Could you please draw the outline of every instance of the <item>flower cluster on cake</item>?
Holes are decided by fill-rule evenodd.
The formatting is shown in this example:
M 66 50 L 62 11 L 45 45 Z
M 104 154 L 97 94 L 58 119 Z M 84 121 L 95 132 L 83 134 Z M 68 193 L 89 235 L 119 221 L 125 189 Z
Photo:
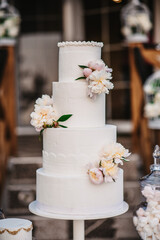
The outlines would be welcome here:
M 90 61 L 87 66 L 83 65 L 79 65 L 79 67 L 83 69 L 83 76 L 76 79 L 77 80 L 84 79 L 87 81 L 88 85 L 88 96 L 92 98 L 95 98 L 97 94 L 99 94 L 104 93 L 109 94 L 109 90 L 113 89 L 114 85 L 113 84 L 110 80 L 112 79 L 112 74 L 111 76 L 112 70 L 112 69 L 107 66 L 100 58 L 99 60 L 95 61 Z
M 89 176 L 91 181 L 95 184 L 100 184 L 104 182 L 115 182 L 118 177 L 118 173 L 119 169 L 118 165 L 120 164 L 123 165 L 123 161 L 130 161 L 126 159 L 130 156 L 129 150 L 124 148 L 120 143 L 113 143 L 105 146 L 101 152 L 100 156 L 99 167 L 92 168 L 88 170 Z
M 45 128 L 50 128 L 55 127 L 53 128 L 61 127 L 65 128 L 67 127 L 59 123 L 62 122 L 63 122 L 69 119 L 72 115 L 73 114 L 69 114 L 58 117 L 55 109 L 53 104 L 53 100 L 50 96 L 46 95 L 42 95 L 42 98 L 38 98 L 35 103 L 34 110 L 35 111 L 31 113 L 31 125 L 35 127 L 36 131 L 42 133 Z

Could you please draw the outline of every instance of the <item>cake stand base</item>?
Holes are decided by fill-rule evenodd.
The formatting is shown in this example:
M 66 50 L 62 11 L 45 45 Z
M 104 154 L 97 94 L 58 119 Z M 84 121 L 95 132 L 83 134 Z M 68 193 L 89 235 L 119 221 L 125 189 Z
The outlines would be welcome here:
M 85 238 L 85 224 L 84 220 L 86 220 L 108 218 L 114 217 L 125 213 L 128 209 L 128 204 L 125 202 L 119 207 L 111 211 L 106 212 L 98 214 L 99 213 L 93 214 L 88 214 L 78 215 L 66 214 L 50 213 L 44 212 L 37 207 L 37 201 L 33 201 L 29 206 L 29 209 L 33 214 L 48 218 L 57 219 L 69 220 L 73 220 L 73 239 L 76 240 L 84 240 Z
M 30 203 L 29 208 L 30 212 L 31 212 L 36 215 L 38 215 L 44 217 L 56 219 L 71 220 L 87 220 L 100 219 L 114 217 L 120 215 L 124 213 L 128 210 L 128 204 L 125 202 L 116 208 L 109 211 L 103 213 L 87 214 L 88 213 L 84 214 L 80 215 L 81 214 L 73 214 L 67 213 L 69 214 L 63 214 L 55 213 L 45 212 L 38 208 L 38 206 L 37 201 L 32 201 L 34 202 Z

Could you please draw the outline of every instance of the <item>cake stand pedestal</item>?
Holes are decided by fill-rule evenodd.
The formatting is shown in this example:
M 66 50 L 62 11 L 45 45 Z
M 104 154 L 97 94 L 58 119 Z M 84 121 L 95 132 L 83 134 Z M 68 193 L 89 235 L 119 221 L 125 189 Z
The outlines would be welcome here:
M 128 204 L 125 202 L 124 201 L 121 205 L 116 208 L 109 211 L 103 213 L 89 214 L 62 214 L 45 212 L 38 208 L 38 206 L 37 201 L 33 201 L 35 202 L 30 203 L 29 208 L 30 212 L 31 212 L 36 215 L 48 218 L 56 219 L 69 220 L 73 220 L 73 239 L 76 240 L 84 240 L 85 238 L 85 220 L 91 220 L 98 219 L 109 218 L 114 217 L 120 215 L 124 213 L 128 210 Z

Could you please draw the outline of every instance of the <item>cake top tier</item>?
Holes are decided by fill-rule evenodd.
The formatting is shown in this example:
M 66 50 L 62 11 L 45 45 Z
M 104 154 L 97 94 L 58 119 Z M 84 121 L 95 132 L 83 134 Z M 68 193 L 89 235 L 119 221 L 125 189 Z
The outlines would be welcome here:
M 58 47 L 73 46 L 92 46 L 99 47 L 103 47 L 103 43 L 101 42 L 89 41 L 85 42 L 87 41 L 68 41 L 64 42 L 60 42 L 56 45 L 58 45 Z
M 75 82 L 75 79 L 82 76 L 83 71 L 82 70 L 79 66 L 79 65 L 83 65 L 87 66 L 89 62 L 94 61 L 101 59 L 101 48 L 103 47 L 103 43 L 101 42 L 88 42 L 82 41 L 84 42 L 77 41 L 79 42 L 62 42 L 58 43 L 59 51 L 59 82 Z
M 32 229 L 32 222 L 28 220 L 24 219 L 12 218 L 7 218 L 9 219 L 4 219 L 0 220 L 0 231 L 4 230 L 8 230 L 12 232 L 13 231 L 24 229 L 27 231 L 33 230 Z

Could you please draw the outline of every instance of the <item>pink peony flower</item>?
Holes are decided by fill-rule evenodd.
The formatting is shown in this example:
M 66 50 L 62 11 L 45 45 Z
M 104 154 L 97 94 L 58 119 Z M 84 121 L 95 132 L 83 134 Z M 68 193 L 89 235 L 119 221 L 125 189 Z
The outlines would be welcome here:
M 84 68 L 83 73 L 83 74 L 86 78 L 89 77 L 92 72 L 93 71 L 89 68 Z
M 93 168 L 89 170 L 89 175 L 91 182 L 95 184 L 99 184 L 103 183 L 104 179 L 103 180 L 103 175 L 102 171 L 98 168 Z
M 100 64 L 96 63 L 94 66 L 94 69 L 99 71 L 103 69 L 104 69 L 105 65 L 104 64 Z
M 88 67 L 94 70 L 100 71 L 104 69 L 105 69 L 105 63 L 100 59 L 98 60 L 97 60 L 94 62 L 90 61 L 88 64 Z

